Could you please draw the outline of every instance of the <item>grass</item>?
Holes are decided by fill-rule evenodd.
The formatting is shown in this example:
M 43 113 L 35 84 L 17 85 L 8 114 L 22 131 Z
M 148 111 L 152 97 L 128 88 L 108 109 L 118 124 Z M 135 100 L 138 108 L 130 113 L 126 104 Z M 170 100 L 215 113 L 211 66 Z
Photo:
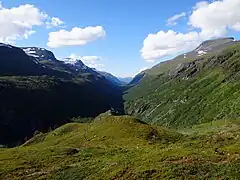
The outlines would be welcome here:
M 239 120 L 213 122 L 212 124 L 203 124 L 189 129 L 185 129 L 180 132 L 171 131 L 159 126 L 149 125 L 129 116 L 111 116 L 103 113 L 90 123 L 73 123 L 67 124 L 51 132 L 45 134 L 39 133 L 33 138 L 20 147 L 0 150 L 0 179 L 75 179 L 182 179 L 239 179 L 240 175 L 240 145 L 239 141 L 240 129 Z
M 180 70 L 172 69 L 170 75 L 168 68 L 165 73 L 158 75 L 148 75 L 144 77 L 138 85 L 128 90 L 124 96 L 125 106 L 127 113 L 141 119 L 146 122 L 173 128 L 186 128 L 195 125 L 223 119 L 231 119 L 238 118 L 240 114 L 240 72 L 240 45 L 236 45 L 225 50 L 221 53 L 206 56 L 187 65 Z

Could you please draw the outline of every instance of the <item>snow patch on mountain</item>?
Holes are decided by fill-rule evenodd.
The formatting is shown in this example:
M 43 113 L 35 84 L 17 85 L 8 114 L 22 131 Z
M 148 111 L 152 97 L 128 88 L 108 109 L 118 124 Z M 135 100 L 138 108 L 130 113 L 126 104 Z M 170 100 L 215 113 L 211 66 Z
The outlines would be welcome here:
M 69 64 L 74 66 L 77 67 L 76 71 L 79 69 L 77 68 L 85 69 L 91 69 L 89 67 L 84 64 L 81 60 L 73 58 L 66 58 L 62 60 L 65 64 Z
M 200 50 L 196 53 L 198 53 L 198 56 L 202 56 L 207 54 L 207 52 L 202 50 Z
M 33 57 L 38 58 L 39 56 L 34 48 L 25 48 L 27 49 L 23 48 L 23 50 L 28 56 L 32 56 Z

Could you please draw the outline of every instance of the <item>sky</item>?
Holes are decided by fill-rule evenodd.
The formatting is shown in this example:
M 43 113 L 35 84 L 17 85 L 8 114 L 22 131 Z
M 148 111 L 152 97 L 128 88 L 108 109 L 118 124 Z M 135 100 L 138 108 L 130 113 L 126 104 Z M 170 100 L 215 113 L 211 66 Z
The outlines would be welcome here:
M 203 41 L 214 38 L 232 36 L 239 40 L 240 24 L 240 0 L 220 0 L 210 1 L 188 0 L 181 1 L 177 0 L 162 1 L 157 0 L 65 0 L 1 0 L 0 11 L 0 42 L 6 43 L 18 46 L 42 47 L 51 50 L 59 60 L 69 57 L 82 60 L 86 65 L 100 70 L 109 72 L 118 77 L 130 77 L 135 75 L 146 68 L 150 68 L 158 63 L 172 58 L 177 55 L 194 49 Z

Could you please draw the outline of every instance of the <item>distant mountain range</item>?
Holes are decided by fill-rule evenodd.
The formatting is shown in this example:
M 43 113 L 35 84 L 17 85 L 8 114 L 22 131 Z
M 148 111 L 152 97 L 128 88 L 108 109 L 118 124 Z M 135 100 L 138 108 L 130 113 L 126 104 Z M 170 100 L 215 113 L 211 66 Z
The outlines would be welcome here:
M 47 50 L 43 48 L 33 47 L 22 47 L 23 51 L 29 56 L 35 59 L 36 61 L 34 62 L 40 62 L 40 63 L 45 65 L 46 66 L 56 70 L 58 69 L 67 70 L 71 69 L 73 71 L 89 72 L 94 74 L 98 73 L 102 75 L 108 80 L 114 84 L 119 85 L 125 85 L 129 83 L 132 79 L 131 77 L 123 78 L 118 78 L 111 74 L 107 72 L 99 71 L 97 69 L 91 68 L 85 65 L 80 59 L 66 58 L 62 59 L 61 61 L 57 60 L 52 52 Z
M 115 84 L 122 85 L 126 85 L 130 83 L 133 78 L 132 77 L 120 78 L 116 77 L 113 75 L 107 72 L 101 71 L 97 71 L 104 76 L 104 77 L 110 81 Z
M 126 83 L 124 84 L 129 84 L 133 79 L 133 77 L 119 77 L 118 79 L 122 82 Z

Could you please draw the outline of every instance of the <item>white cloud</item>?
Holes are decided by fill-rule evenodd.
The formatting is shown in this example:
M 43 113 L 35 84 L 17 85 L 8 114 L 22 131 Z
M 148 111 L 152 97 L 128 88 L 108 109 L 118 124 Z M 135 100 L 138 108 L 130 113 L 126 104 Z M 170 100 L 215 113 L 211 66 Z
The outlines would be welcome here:
M 238 31 L 240 31 L 240 22 L 237 22 L 236 24 L 232 26 L 233 30 Z
M 200 40 L 199 38 L 199 34 L 196 32 L 190 32 L 185 34 L 183 33 L 178 33 L 171 30 L 170 30 L 166 32 L 164 31 L 159 31 L 158 33 L 154 34 L 149 34 L 145 40 L 144 39 L 143 47 L 140 52 L 141 52 L 142 56 L 146 61 L 150 61 L 151 62 L 154 60 L 168 56 L 177 54 L 187 50 L 190 50 L 199 44 Z
M 47 28 L 58 27 L 61 25 L 65 24 L 64 23 L 62 20 L 56 17 L 52 17 L 49 22 L 46 22 Z
M 190 32 L 184 33 L 176 32 L 171 30 L 167 31 L 160 31 L 155 34 L 150 34 L 145 38 L 141 52 L 142 57 L 147 61 L 154 61 L 164 57 L 172 56 L 182 52 L 191 50 L 195 48 L 198 44 L 205 40 L 213 38 L 222 37 L 227 35 L 230 29 L 236 31 L 240 31 L 240 0 L 219 0 L 211 3 L 204 1 L 197 3 L 193 8 L 191 13 L 189 17 L 188 24 L 192 29 Z M 176 16 L 171 18 L 175 19 L 179 17 Z
M 101 69 L 105 66 L 100 62 L 102 59 L 102 57 L 98 56 L 77 56 L 76 54 L 72 54 L 68 57 L 71 59 L 72 59 L 72 61 L 80 60 L 86 65 L 89 67 L 94 68 L 99 70 L 103 70 Z
M 8 8 L 4 8 L 1 4 L 0 7 L 0 41 L 2 42 L 9 43 L 13 43 L 18 39 L 28 38 L 29 36 L 35 32 L 33 29 L 34 26 L 40 26 L 44 24 L 44 20 L 48 17 L 45 13 L 40 11 L 39 9 L 32 5 L 27 4 L 25 5 L 21 5 L 17 7 Z
M 187 13 L 183 12 L 179 14 L 177 14 L 171 17 L 167 20 L 167 24 L 170 26 L 173 25 L 177 25 L 177 20 L 179 20 L 181 18 L 186 16 L 186 14 Z
M 193 28 L 197 28 L 201 30 L 200 34 L 203 39 L 207 39 L 212 37 L 216 37 L 225 36 L 230 28 L 234 30 L 239 32 L 240 28 L 240 0 L 218 0 L 220 1 L 215 1 L 211 3 L 206 2 L 204 1 L 197 4 L 194 8 L 192 13 L 189 18 L 189 25 L 193 27 Z
M 64 46 L 80 46 L 88 44 L 88 43 L 96 40 L 105 36 L 106 33 L 103 27 L 101 26 L 94 26 L 96 27 L 88 26 L 90 27 L 80 28 L 76 27 L 74 28 L 70 31 L 62 30 L 55 32 L 53 32 L 49 33 L 49 41 L 47 44 L 48 46 L 52 48 L 56 48 Z

